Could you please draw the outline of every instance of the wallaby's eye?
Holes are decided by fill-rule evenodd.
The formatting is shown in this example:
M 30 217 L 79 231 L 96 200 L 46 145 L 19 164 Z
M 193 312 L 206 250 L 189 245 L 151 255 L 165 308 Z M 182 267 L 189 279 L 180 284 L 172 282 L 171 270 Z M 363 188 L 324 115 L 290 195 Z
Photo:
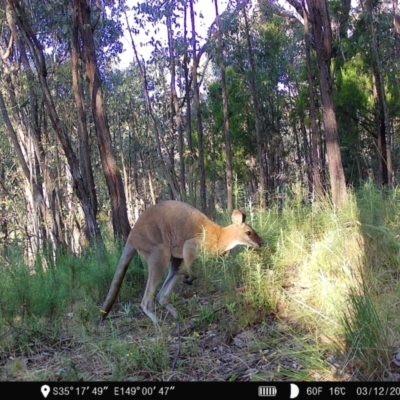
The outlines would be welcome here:
M 251 231 L 246 231 L 246 235 L 251 236 L 252 232 L 251 234 Z

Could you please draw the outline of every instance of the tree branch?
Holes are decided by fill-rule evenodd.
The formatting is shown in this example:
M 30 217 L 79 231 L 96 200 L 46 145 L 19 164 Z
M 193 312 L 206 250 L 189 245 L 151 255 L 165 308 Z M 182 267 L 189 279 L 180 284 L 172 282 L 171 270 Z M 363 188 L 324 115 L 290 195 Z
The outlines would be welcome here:
M 297 0 L 286 0 L 287 4 L 288 3 L 295 9 L 299 16 L 302 16 L 303 14 L 303 10 L 302 6 L 301 1 Z

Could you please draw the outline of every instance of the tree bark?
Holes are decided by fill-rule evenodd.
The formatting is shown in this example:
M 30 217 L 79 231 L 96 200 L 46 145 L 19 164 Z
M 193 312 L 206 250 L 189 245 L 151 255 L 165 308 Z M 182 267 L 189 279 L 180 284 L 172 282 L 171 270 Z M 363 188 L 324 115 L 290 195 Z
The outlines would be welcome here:
M 195 200 L 194 195 L 195 193 L 194 170 L 193 143 L 192 136 L 191 105 L 189 71 L 188 41 L 187 38 L 187 3 L 185 0 L 184 5 L 184 59 L 183 63 L 185 86 L 186 108 L 186 132 L 188 152 L 188 170 L 189 182 L 188 180 L 189 198 L 191 203 L 195 205 Z
M 156 142 L 157 152 L 161 165 L 164 176 L 168 183 L 170 190 L 172 194 L 172 198 L 180 199 L 180 195 L 177 189 L 175 184 L 175 180 L 171 173 L 168 169 L 165 163 L 162 151 L 161 144 L 161 139 L 162 133 L 160 125 L 153 111 L 151 100 L 149 94 L 145 66 L 141 64 L 137 51 L 131 28 L 130 28 L 128 16 L 125 11 L 125 19 L 127 24 L 131 42 L 132 47 L 142 83 L 145 102 L 146 107 L 148 114 L 152 120 L 154 128 L 154 133 Z
M 119 170 L 112 146 L 107 116 L 104 96 L 101 84 L 100 73 L 97 64 L 93 34 L 94 27 L 92 26 L 90 0 L 74 0 L 74 12 L 78 17 L 80 34 L 82 39 L 87 79 L 88 79 L 92 110 L 93 114 L 102 166 L 110 195 L 113 228 L 115 237 L 127 238 L 131 229 L 128 218 L 125 193 L 121 174 Z
M 395 47 L 396 55 L 398 59 L 399 62 L 400 60 L 400 15 L 398 5 L 398 0 L 392 0 L 393 8 L 393 25 L 394 29 Z
M 376 137 L 377 141 L 378 164 L 379 178 L 380 184 L 384 186 L 388 184 L 389 180 L 388 165 L 387 163 L 386 146 L 385 121 L 384 121 L 382 105 L 380 101 L 379 91 L 380 93 L 379 84 L 379 80 L 376 75 L 376 68 L 372 65 L 372 90 L 374 102 L 375 110 Z
M 378 120 L 379 128 L 378 147 L 380 144 L 381 148 L 382 161 L 386 164 L 381 166 L 383 169 L 388 171 L 382 175 L 382 184 L 392 184 L 393 176 L 393 172 L 391 150 L 391 142 L 390 121 L 386 98 L 384 80 L 378 46 L 378 39 L 373 20 L 373 9 L 374 5 L 371 0 L 367 0 L 367 10 L 372 40 L 373 66 L 373 71 L 376 75 L 376 83 L 378 90 L 378 97 L 379 103 L 377 106 L 379 115 Z
M 98 205 L 93 173 L 90 157 L 90 151 L 86 113 L 84 105 L 84 95 L 82 86 L 80 80 L 79 75 L 80 64 L 81 60 L 79 44 L 79 18 L 76 7 L 73 11 L 73 21 L 71 47 L 72 77 L 73 88 L 77 111 L 78 117 L 78 131 L 80 168 L 86 185 L 88 190 L 95 216 L 97 215 Z
M 224 128 L 225 146 L 225 168 L 226 178 L 227 200 L 227 209 L 230 213 L 233 209 L 233 200 L 232 183 L 233 179 L 232 164 L 232 157 L 231 142 L 229 122 L 228 97 L 226 83 L 226 72 L 223 51 L 223 43 L 221 29 L 219 21 L 218 0 L 214 0 L 216 17 L 217 39 L 218 44 L 217 47 L 217 57 L 221 75 L 222 99 Z
M 320 91 L 323 114 L 323 120 L 325 133 L 329 172 L 333 204 L 339 208 L 343 206 L 347 198 L 347 192 L 341 156 L 337 126 L 336 113 L 335 115 L 332 85 L 332 79 L 330 71 L 330 63 L 332 56 L 332 33 L 329 15 L 327 7 L 327 0 L 307 0 L 310 21 L 313 27 L 317 59 L 318 73 L 320 84 Z
M 172 24 L 171 20 L 172 4 L 169 3 L 166 17 L 168 41 L 168 45 L 170 58 L 170 69 L 171 75 L 170 79 L 171 93 L 171 129 L 174 130 L 174 124 L 178 132 L 178 144 L 179 162 L 180 172 L 179 170 L 181 193 L 186 194 L 185 169 L 184 150 L 183 133 L 181 119 L 181 113 L 176 87 L 176 72 L 174 48 Z M 174 122 L 174 115 L 175 117 L 175 125 Z
M 101 240 L 101 234 L 91 205 L 90 198 L 80 172 L 78 161 L 72 147 L 69 136 L 67 135 L 66 130 L 60 120 L 55 107 L 54 101 L 47 83 L 47 72 L 43 48 L 33 32 L 29 24 L 29 20 L 24 10 L 16 0 L 7 0 L 7 7 L 10 7 L 10 11 L 14 23 L 18 26 L 30 53 L 37 72 L 41 89 L 44 97 L 44 101 L 54 130 L 62 146 L 73 179 L 74 187 L 83 209 L 88 229 L 90 241 L 93 243 Z
M 206 193 L 206 186 L 205 171 L 204 156 L 203 131 L 199 87 L 197 73 L 199 60 L 197 55 L 196 38 L 195 17 L 194 13 L 193 0 L 190 0 L 190 11 L 192 30 L 192 54 L 193 59 L 192 72 L 192 80 L 194 95 L 194 100 L 196 112 L 197 125 L 198 143 L 199 179 L 200 177 L 200 208 L 202 212 L 206 213 L 207 204 Z
M 45 240 L 43 244 L 47 246 L 46 240 L 50 240 L 53 245 L 53 254 L 56 254 L 61 245 L 65 243 L 63 235 L 64 228 L 62 222 L 59 218 L 59 204 L 55 201 L 56 193 L 54 186 L 55 179 L 51 170 L 47 165 L 41 140 L 38 113 L 38 99 L 35 86 L 34 74 L 28 59 L 25 46 L 17 32 L 17 30 L 11 8 L 8 4 L 6 7 L 6 19 L 11 31 L 9 51 L 13 42 L 16 46 L 23 65 L 27 80 L 29 97 L 29 108 L 30 112 L 28 117 L 25 107 L 21 110 L 16 99 L 15 87 L 12 82 L 12 74 L 7 73 L 7 68 L 4 64 L 5 73 L 4 76 L 5 85 L 10 103 L 15 126 L 20 134 L 20 139 L 25 138 L 31 141 L 34 149 L 35 158 L 34 156 L 35 169 L 30 170 L 31 176 L 36 175 L 33 189 L 32 198 L 36 199 L 39 209 L 33 211 L 37 217 L 41 216 L 42 236 Z M 10 57 L 11 51 L 3 52 L 3 61 Z M 6 126 L 11 135 L 13 127 L 10 121 Z M 36 177 L 43 176 L 44 185 Z M 52 220 L 51 228 L 48 219 L 49 215 Z M 28 158 L 32 161 L 32 156 Z M 9 118 L 8 115 L 3 118 Z
M 46 209 L 43 194 L 42 186 L 36 182 L 35 172 L 33 170 L 32 165 L 28 166 L 26 159 L 24 155 L 16 133 L 10 121 L 2 94 L 0 92 L 0 107 L 3 119 L 12 142 L 17 155 L 17 159 L 25 177 L 25 183 L 26 201 L 28 213 L 27 220 L 34 233 L 32 236 L 29 231 L 26 238 L 28 246 L 27 246 L 29 262 L 32 264 L 36 257 L 41 245 L 47 240 L 46 230 L 41 228 L 45 224 L 46 218 Z
M 250 85 L 251 91 L 254 110 L 254 114 L 257 146 L 257 160 L 259 167 L 259 202 L 260 206 L 266 206 L 266 175 L 264 157 L 264 142 L 262 134 L 258 99 L 255 79 L 256 73 L 255 69 L 254 56 L 251 42 L 250 33 L 246 9 L 243 5 L 243 12 L 245 24 L 245 29 L 247 42 L 247 46 L 250 68 Z
M 304 21 L 305 51 L 306 55 L 307 75 L 310 106 L 310 129 L 312 153 L 312 166 L 313 184 L 316 197 L 322 197 L 324 193 L 321 177 L 321 172 L 320 161 L 318 155 L 318 141 L 319 141 L 317 128 L 315 100 L 314 95 L 314 87 L 312 74 L 311 55 L 310 37 L 308 23 L 308 15 L 305 7 L 304 0 L 302 2 L 302 13 Z

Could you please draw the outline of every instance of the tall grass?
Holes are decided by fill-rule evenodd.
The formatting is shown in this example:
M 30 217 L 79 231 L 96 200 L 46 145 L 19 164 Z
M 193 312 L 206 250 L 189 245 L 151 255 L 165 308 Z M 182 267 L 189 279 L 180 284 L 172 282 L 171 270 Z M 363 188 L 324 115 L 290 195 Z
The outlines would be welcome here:
M 343 315 L 342 323 L 346 347 L 345 350 L 350 361 L 355 360 L 356 372 L 365 379 L 372 380 L 382 380 L 390 378 L 390 373 L 389 369 L 392 359 L 393 344 L 390 337 L 389 330 L 389 323 L 383 315 L 379 315 L 373 301 L 368 288 L 364 281 L 364 286 L 359 290 L 356 289 L 351 291 L 348 302 L 349 304 L 348 312 Z
M 400 310 L 399 296 L 400 292 L 400 193 L 398 189 L 383 192 L 369 182 L 363 188 L 349 192 L 349 202 L 340 210 L 333 209 L 330 204 L 322 202 L 306 205 L 299 193 L 292 196 L 283 205 L 270 208 L 266 211 L 258 211 L 255 226 L 268 246 L 262 252 L 242 251 L 236 256 L 235 262 L 241 266 L 241 283 L 245 289 L 240 294 L 244 304 L 270 309 L 278 319 L 297 327 L 299 332 L 306 332 L 321 343 L 324 349 L 342 360 L 332 371 L 331 380 L 340 372 L 347 371 L 349 379 L 393 379 L 392 354 L 400 350 L 400 323 L 397 316 Z M 310 348 L 304 341 L 301 347 Z M 311 366 L 310 359 L 302 360 Z

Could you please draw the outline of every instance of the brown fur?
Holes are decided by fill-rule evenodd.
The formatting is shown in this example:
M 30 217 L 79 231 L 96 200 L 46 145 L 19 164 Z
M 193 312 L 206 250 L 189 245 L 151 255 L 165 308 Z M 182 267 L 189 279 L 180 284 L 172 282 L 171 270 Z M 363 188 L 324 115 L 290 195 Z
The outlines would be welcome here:
M 153 322 L 158 323 L 153 310 L 153 297 L 166 268 L 170 264 L 169 273 L 157 296 L 157 301 L 166 307 L 176 319 L 177 313 L 174 307 L 166 301 L 181 273 L 179 268 L 183 260 L 188 271 L 197 255 L 198 248 L 202 245 L 212 254 L 221 254 L 240 244 L 258 248 L 262 246 L 262 240 L 252 228 L 245 223 L 245 214 L 238 210 L 234 210 L 232 216 L 232 224 L 226 227 L 222 227 L 212 221 L 197 209 L 185 203 L 176 201 L 165 201 L 150 207 L 143 212 L 134 226 L 129 235 L 118 265 L 102 310 L 103 318 L 108 314 L 114 304 L 130 261 L 137 252 L 146 260 L 148 269 L 148 281 L 141 305 L 142 309 Z M 187 281 L 191 283 L 193 279 Z

